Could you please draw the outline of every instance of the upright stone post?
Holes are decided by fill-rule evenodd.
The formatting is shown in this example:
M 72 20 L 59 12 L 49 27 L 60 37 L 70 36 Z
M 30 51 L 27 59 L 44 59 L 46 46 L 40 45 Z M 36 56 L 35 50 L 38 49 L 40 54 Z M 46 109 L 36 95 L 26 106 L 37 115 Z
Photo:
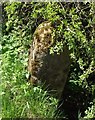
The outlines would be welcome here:
M 53 43 L 53 37 L 52 35 L 53 27 L 52 27 L 50 22 L 46 21 L 39 25 L 35 31 L 33 41 L 31 47 L 29 51 L 29 55 L 28 70 L 30 74 L 30 83 L 31 81 L 33 85 L 34 84 L 40 83 L 46 87 L 48 91 L 54 95 L 55 97 L 60 98 L 64 88 L 67 78 L 70 67 L 70 60 L 68 47 L 65 45 L 63 48 L 63 52 L 59 54 L 56 53 L 52 54 L 49 53 L 49 49 Z

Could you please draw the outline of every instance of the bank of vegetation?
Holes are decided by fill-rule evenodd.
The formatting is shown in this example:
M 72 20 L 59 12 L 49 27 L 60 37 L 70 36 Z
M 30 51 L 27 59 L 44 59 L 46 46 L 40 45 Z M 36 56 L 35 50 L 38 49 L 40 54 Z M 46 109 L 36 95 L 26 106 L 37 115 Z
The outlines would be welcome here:
M 91 119 L 89 118 L 95 118 L 95 30 L 95 7 L 94 3 L 82 2 L 78 3 L 60 2 L 19 2 L 14 2 L 10 3 L 6 2 L 2 4 L 2 35 L 0 33 L 1 43 L 0 50 L 2 51 L 0 55 L 1 58 L 0 61 L 1 68 L 0 71 L 2 82 L 0 85 L 0 89 L 2 88 L 1 94 L 2 96 L 2 112 L 1 116 L 4 118 L 37 118 L 35 117 L 42 118 L 53 118 L 57 108 L 57 104 L 58 100 L 48 95 L 47 91 L 41 89 L 41 86 L 32 87 L 27 81 L 28 75 L 27 67 L 28 59 L 28 50 L 31 44 L 34 32 L 38 25 L 44 21 L 48 20 L 51 21 L 55 29 L 54 32 L 55 44 L 50 50 L 52 54 L 55 52 L 60 53 L 64 44 L 67 44 L 69 49 L 71 52 L 70 56 L 71 58 L 71 66 L 68 78 L 68 82 L 66 84 L 63 96 L 62 114 L 61 117 L 67 118 L 69 119 L 73 117 L 75 120 L 83 118 Z M 59 113 L 54 117 L 60 117 Z

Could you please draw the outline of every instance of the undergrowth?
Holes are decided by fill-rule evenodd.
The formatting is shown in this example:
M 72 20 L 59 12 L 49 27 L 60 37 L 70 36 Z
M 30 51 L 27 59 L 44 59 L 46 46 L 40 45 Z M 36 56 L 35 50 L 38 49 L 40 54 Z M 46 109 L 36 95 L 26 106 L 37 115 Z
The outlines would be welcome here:
M 0 61 L 2 68 L 0 71 L 1 75 L 2 82 L 0 86 L 0 88 L 2 88 L 1 94 L 2 96 L 2 118 L 18 118 L 16 117 L 23 118 L 37 118 L 35 117 L 42 118 L 52 118 L 54 115 L 55 111 L 57 107 L 57 103 L 58 101 L 54 98 L 49 96 L 47 92 L 47 91 L 42 90 L 41 86 L 37 86 L 33 87 L 30 83 L 27 82 L 27 78 L 28 74 L 27 69 L 27 62 L 28 50 L 27 50 L 17 42 L 18 38 L 17 39 L 15 38 L 11 35 L 12 36 L 3 36 L 2 40 L 2 44 L 4 42 L 2 50 L 2 62 Z

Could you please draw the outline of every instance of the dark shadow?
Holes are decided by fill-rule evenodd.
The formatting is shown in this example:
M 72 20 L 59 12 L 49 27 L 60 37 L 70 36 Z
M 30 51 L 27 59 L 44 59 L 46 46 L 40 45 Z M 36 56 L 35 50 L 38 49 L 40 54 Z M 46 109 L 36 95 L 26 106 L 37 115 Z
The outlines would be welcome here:
M 57 110 L 59 113 L 59 110 L 61 114 L 60 114 L 62 118 L 63 114 L 65 114 L 67 116 L 68 120 L 79 120 L 78 117 L 80 113 L 82 118 L 84 115 L 85 110 L 88 108 L 89 105 L 90 107 L 89 103 L 92 99 L 92 95 L 85 89 L 83 89 L 83 88 L 79 86 L 74 84 L 75 83 L 67 82 L 66 86 L 65 87 L 64 91 L 60 100 L 58 104 Z

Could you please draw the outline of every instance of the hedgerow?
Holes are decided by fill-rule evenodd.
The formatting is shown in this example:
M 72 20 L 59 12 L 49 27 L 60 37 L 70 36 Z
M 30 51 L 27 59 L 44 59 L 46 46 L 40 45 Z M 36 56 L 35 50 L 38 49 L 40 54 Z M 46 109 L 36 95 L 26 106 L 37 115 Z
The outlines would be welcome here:
M 68 78 L 69 82 L 68 80 L 64 93 L 64 97 L 63 95 L 64 100 L 63 109 L 69 118 L 72 114 L 72 107 L 77 106 L 74 108 L 75 112 L 74 111 L 75 116 L 79 115 L 80 118 L 94 118 L 95 114 L 94 110 L 95 104 L 94 99 L 95 101 L 95 39 L 94 30 L 95 22 L 95 18 L 93 17 L 95 13 L 94 11 L 95 7 L 94 8 L 94 3 L 82 2 L 78 3 L 54 2 L 45 2 L 41 3 L 31 2 L 30 3 L 26 2 L 15 2 L 11 3 L 7 2 L 2 4 L 3 14 L 2 12 L 3 18 L 3 22 L 2 29 L 3 33 L 2 46 L 2 79 L 4 88 L 3 88 L 5 93 L 10 94 L 9 92 L 14 89 L 15 90 L 17 89 L 13 87 L 13 86 L 21 84 L 26 82 L 27 77 L 28 73 L 26 67 L 27 69 L 28 54 L 28 50 L 32 42 L 33 34 L 37 26 L 41 23 L 46 20 L 51 21 L 51 22 L 54 27 L 53 36 L 54 34 L 54 44 L 50 49 L 50 54 L 53 54 L 55 52 L 59 54 L 62 52 L 62 48 L 66 43 L 70 51 L 71 63 L 71 67 L 70 72 Z M 6 101 L 6 94 L 3 95 L 5 102 L 4 104 L 3 102 L 3 107 L 7 104 Z M 3 112 L 4 117 L 8 117 Z M 14 109 L 14 105 L 13 104 L 12 109 Z M 7 108 L 8 110 L 11 108 Z M 20 114 L 22 113 L 17 113 Z

